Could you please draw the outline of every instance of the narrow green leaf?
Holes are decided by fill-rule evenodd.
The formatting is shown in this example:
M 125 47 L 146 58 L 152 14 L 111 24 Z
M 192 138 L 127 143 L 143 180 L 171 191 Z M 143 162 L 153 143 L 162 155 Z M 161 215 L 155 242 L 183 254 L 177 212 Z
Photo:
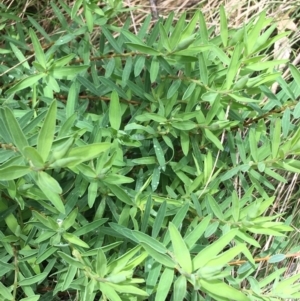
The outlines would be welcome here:
M 186 12 L 184 12 L 177 21 L 174 29 L 170 38 L 170 45 L 172 50 L 176 49 L 181 39 L 182 32 L 186 22 Z
M 57 253 L 64 261 L 70 265 L 75 266 L 82 269 L 83 268 L 84 268 L 83 262 L 82 264 L 77 258 L 72 257 L 69 255 L 63 252 L 59 251 Z
M 127 100 L 129 100 L 129 98 L 128 96 L 121 87 L 116 84 L 115 82 L 108 78 L 102 77 L 104 76 L 99 76 L 99 79 L 102 83 L 104 85 L 108 88 L 110 88 L 112 92 L 113 91 L 115 90 L 118 94 L 121 97 Z M 127 84 L 131 83 L 130 80 Z
M 263 279 L 261 279 L 259 283 L 259 287 L 262 288 L 266 286 L 272 282 L 277 278 L 278 279 L 280 275 L 284 273 L 286 271 L 286 267 L 282 268 L 281 268 L 270 274 Z
M 221 300 L 227 300 L 229 295 L 230 296 L 234 296 L 234 300 L 239 301 L 249 301 L 250 299 L 239 290 L 236 289 L 228 285 L 224 282 L 220 280 L 211 280 L 201 279 L 200 278 L 199 283 L 204 290 L 214 297 L 213 299 L 214 299 L 218 300 L 218 296 L 222 298 Z
M 137 77 L 139 76 L 142 71 L 145 67 L 145 56 L 138 56 L 136 59 L 134 66 L 134 76 Z
M 0 295 L 4 298 L 8 300 L 13 300 L 14 298 L 11 293 L 9 289 L 5 286 L 4 286 L 2 282 L 0 282 Z
M 51 75 L 56 79 L 60 79 L 73 80 L 76 75 L 81 72 L 85 71 L 90 67 L 86 65 L 81 65 L 79 66 L 66 66 L 62 67 L 60 66 L 54 67 L 51 71 Z
M 160 180 L 161 168 L 160 166 L 156 166 L 153 171 L 152 175 L 152 179 L 151 184 L 152 190 L 153 192 L 156 191 L 157 187 L 159 186 Z
M 69 118 L 74 115 L 76 106 L 78 101 L 79 87 L 77 86 L 79 86 L 77 82 L 73 82 L 70 87 L 68 93 L 68 95 L 66 107 L 66 117 Z
M 158 162 L 161 168 L 164 170 L 165 168 L 166 163 L 165 160 L 163 149 L 162 149 L 160 144 L 157 139 L 158 138 L 153 138 L 154 149 L 156 156 Z
M 210 130 L 206 129 L 204 129 L 206 137 L 220 150 L 223 151 L 224 149 L 220 141 Z
M 46 161 L 50 152 L 54 138 L 57 114 L 57 104 L 55 100 L 54 100 L 49 107 L 48 111 L 38 137 L 37 142 L 37 150 L 38 152 L 41 156 L 44 162 Z
M 173 269 L 169 268 L 165 268 L 160 278 L 157 289 L 155 297 L 155 301 L 163 301 L 167 300 L 168 295 L 172 284 L 173 283 L 174 273 Z
M 277 158 L 280 144 L 281 142 L 281 119 L 277 118 L 275 122 L 275 126 L 272 135 L 272 158 L 275 159 Z
M 287 288 L 291 288 L 293 287 L 295 282 L 300 278 L 300 274 L 298 272 L 297 274 L 287 278 L 287 279 L 281 281 L 273 288 L 272 292 L 276 294 L 279 294 Z
M 43 36 L 50 44 L 52 41 L 51 37 L 50 37 L 44 29 L 35 19 L 28 15 L 27 18 L 30 22 Z
M 101 30 L 110 44 L 111 47 L 118 53 L 123 53 L 123 51 L 121 47 L 119 45 L 116 39 L 115 38 L 110 32 L 107 28 L 106 26 L 102 26 Z
M 137 253 L 140 251 L 141 247 L 141 246 L 138 245 L 128 251 L 120 257 L 109 263 L 107 267 L 107 273 L 110 274 L 117 274 L 123 270 Z
M 186 89 L 182 98 L 184 100 L 188 99 L 193 93 L 196 87 L 196 83 L 195 82 L 191 82 L 193 83 L 190 83 L 187 89 Z
M 82 226 L 74 232 L 72 233 L 77 236 L 81 236 L 86 234 L 98 228 L 108 220 L 106 219 L 102 218 L 104 219 L 99 219 L 91 222 L 87 224 Z
M 224 215 L 221 209 L 220 210 L 220 206 L 213 197 L 212 195 L 208 194 L 204 197 L 206 198 L 209 205 L 215 215 L 219 220 L 224 221 L 225 219 Z
M 172 98 L 172 97 L 178 90 L 181 84 L 181 80 L 176 80 L 174 81 L 173 81 L 169 89 L 168 88 L 167 97 L 168 99 Z
M 153 56 L 161 55 L 161 53 L 153 48 L 152 48 L 148 46 L 138 44 L 130 43 L 126 43 L 127 46 L 132 49 L 141 53 Z
M 123 294 L 128 294 L 144 296 L 144 297 L 149 295 L 144 291 L 140 289 L 133 285 L 121 285 L 113 283 L 109 283 L 110 286 L 114 288 L 117 292 L 119 292 Z M 116 278 L 120 275 L 114 275 L 114 278 Z M 110 276 L 105 279 L 110 278 L 111 278 L 111 276 Z M 126 277 L 125 275 L 121 275 L 126 278 Z
M 184 131 L 181 131 L 180 134 L 180 141 L 182 150 L 185 156 L 187 156 L 189 152 L 190 144 L 190 138 L 188 133 Z
M 76 266 L 70 265 L 69 265 L 68 269 L 64 277 L 64 279 L 62 285 L 61 291 L 66 291 L 70 286 L 77 272 L 78 268 Z
M 55 60 L 55 61 L 54 65 L 58 67 L 61 67 L 67 65 L 70 61 L 74 59 L 76 55 L 74 53 L 70 53 L 70 54 L 64 56 L 59 59 Z M 74 39 L 74 36 L 71 36 L 70 38 L 71 40 Z
M 300 118 L 300 102 L 298 102 L 295 107 L 293 111 L 293 114 L 294 118 Z
M 84 162 L 95 158 L 101 154 L 103 152 L 110 148 L 111 144 L 109 143 L 104 142 L 102 143 L 97 143 L 81 146 L 74 148 L 71 149 L 67 154 L 68 157 L 76 157 L 80 158 L 81 162 Z
M 289 108 L 287 108 L 286 110 L 285 108 L 282 118 L 282 133 L 284 138 L 286 138 L 288 135 L 291 125 L 291 112 Z
M 187 292 L 187 279 L 182 275 L 180 275 L 176 280 L 174 283 L 174 294 L 173 292 L 174 299 L 172 300 L 177 301 L 183 301 Z
M 244 244 L 240 244 L 236 246 L 235 246 L 228 250 L 222 253 L 214 259 L 210 260 L 204 268 L 207 267 L 216 267 L 221 269 L 222 268 L 226 265 L 228 265 L 230 261 L 231 261 L 238 255 L 246 249 L 244 248 L 246 248 Z
M 66 230 L 67 230 L 71 227 L 74 226 L 76 218 L 78 214 L 78 208 L 74 208 L 66 217 L 63 222 L 62 227 Z
M 71 18 L 74 19 L 76 17 L 80 7 L 81 7 L 83 0 L 76 0 L 72 7 L 71 14 Z
M 166 50 L 169 52 L 171 52 L 171 47 L 169 38 L 167 32 L 165 28 L 161 22 L 159 22 L 159 26 L 160 40 L 162 45 L 165 49 Z
M 260 102 L 260 100 L 256 100 L 252 98 L 249 98 L 241 96 L 237 94 L 227 94 L 235 100 L 242 103 L 247 103 Z
M 122 87 L 125 87 L 130 77 L 133 65 L 132 57 L 131 56 L 127 58 L 126 61 L 122 74 Z
M 190 253 L 186 245 L 177 228 L 171 221 L 169 224 L 169 230 L 172 244 L 173 248 L 174 256 L 176 260 L 183 269 L 185 272 L 190 273 L 192 272 L 192 263 Z
M 30 167 L 26 166 L 10 166 L 0 169 L 0 181 L 8 181 L 20 178 L 27 174 L 31 171 Z
M 286 259 L 288 257 L 284 254 L 277 254 L 272 256 L 271 256 L 268 261 L 270 263 L 275 263 L 280 262 Z
M 155 238 L 157 237 L 159 233 L 162 228 L 163 222 L 165 218 L 166 213 L 167 203 L 165 202 L 163 202 L 161 206 L 160 206 L 155 219 L 154 222 L 152 229 L 152 237 Z
M 249 132 L 249 142 L 251 153 L 252 159 L 253 157 L 254 162 L 258 162 L 259 161 L 258 156 L 258 150 L 257 146 L 258 142 L 256 139 L 256 129 L 252 128 L 251 128 Z
M 126 204 L 131 206 L 135 203 L 133 201 L 128 195 L 122 188 L 122 187 L 117 186 L 112 184 L 106 183 L 105 184 L 117 198 Z
M 120 128 L 122 115 L 121 114 L 121 108 L 119 100 L 119 97 L 116 91 L 113 91 L 111 95 L 109 110 L 109 120 L 112 128 L 116 130 L 119 130 Z
M 107 299 L 111 301 L 122 301 L 122 300 L 115 290 L 107 283 L 100 282 L 98 285 L 100 290 L 105 297 L 105 299 Z
M 98 182 L 94 181 L 89 184 L 88 191 L 88 202 L 89 208 L 92 208 L 96 199 L 98 192 Z
M 12 111 L 7 107 L 4 108 L 6 123 L 10 132 L 14 144 L 18 149 L 21 154 L 23 154 L 23 148 L 27 146 L 28 146 L 28 142 L 21 128 Z
M 208 261 L 212 259 L 220 253 L 230 242 L 236 235 L 239 231 L 237 229 L 233 229 L 228 232 L 219 238 L 218 240 L 204 248 L 201 252 L 196 255 L 193 260 L 193 266 L 195 270 L 199 269 L 201 267 L 205 266 Z
M 142 45 L 146 46 L 143 41 L 139 36 L 137 36 L 129 31 L 125 29 L 123 29 L 121 33 L 130 41 L 133 43 Z
M 172 122 L 172 125 L 173 127 L 183 131 L 189 131 L 197 127 L 197 124 L 192 121 L 187 120 L 185 121 L 178 121 Z
M 203 44 L 208 42 L 208 33 L 207 26 L 206 24 L 204 15 L 200 9 L 199 19 L 200 27 L 199 25 L 200 29 L 200 33 L 201 39 Z
M 247 56 L 249 56 L 251 54 L 255 44 L 257 41 L 259 37 L 261 31 L 264 25 L 266 18 L 266 13 L 264 10 L 259 16 L 259 17 L 255 24 L 251 29 L 250 32 L 247 37 L 246 44 Z
M 273 68 L 282 64 L 284 64 L 288 62 L 288 60 L 272 60 L 274 61 L 259 62 L 247 65 L 246 66 L 247 69 L 254 71 L 260 71 L 266 69 L 273 69 Z
M 58 192 L 61 191 L 62 191 L 60 186 L 57 181 L 45 172 L 41 171 L 38 174 L 36 181 L 37 184 L 40 189 L 44 194 L 48 200 L 52 203 L 54 207 L 62 213 L 66 212 L 65 211 L 65 208 L 60 196 Z M 55 189 L 57 192 L 55 192 L 51 189 Z
M 239 43 L 234 48 L 233 54 L 226 74 L 226 89 L 230 89 L 232 85 L 234 79 L 237 75 L 238 70 L 240 66 L 241 61 L 240 58 L 242 50 L 242 45 L 243 44 Z
M 105 255 L 102 249 L 98 249 L 97 253 L 96 262 L 96 272 L 100 277 L 104 277 L 106 274 L 107 264 L 107 260 Z
M 83 3 L 84 11 L 84 15 L 86 24 L 89 31 L 91 33 L 93 32 L 94 24 L 94 19 L 93 12 L 90 7 L 90 2 L 88 2 L 84 1 Z
M 47 277 L 48 273 L 44 272 L 45 273 L 41 273 L 37 275 L 30 277 L 24 279 L 19 281 L 19 285 L 22 286 L 29 286 L 33 284 L 37 283 L 43 280 Z
M 132 163 L 139 165 L 151 165 L 156 163 L 156 157 L 152 156 L 150 157 L 145 157 L 134 159 L 133 158 Z
M 89 248 L 89 245 L 83 241 L 78 237 L 73 234 L 67 233 L 63 233 L 63 235 L 62 235 L 65 240 L 72 244 L 74 244 L 80 246 L 84 248 Z
M 133 235 L 139 242 L 144 243 L 148 245 L 153 249 L 158 252 L 162 254 L 166 254 L 167 252 L 167 250 L 165 246 L 160 242 L 154 238 L 151 237 L 141 232 L 135 231 L 132 232 Z
M 224 47 L 227 47 L 228 39 L 228 27 L 226 13 L 223 5 L 221 6 L 220 7 L 220 33 L 222 42 Z
M 104 182 L 107 183 L 117 185 L 129 183 L 131 183 L 135 180 L 133 179 L 122 175 L 116 174 L 107 174 L 103 179 Z
M 142 242 L 140 242 L 140 244 L 153 259 L 164 266 L 173 269 L 171 268 L 175 268 L 176 264 L 175 263 L 168 255 L 157 252 L 156 250 L 146 243 Z
M 204 237 L 207 238 L 211 236 L 216 232 L 218 228 L 220 223 L 219 221 L 214 221 L 216 222 L 211 223 L 207 228 L 204 234 Z
M 285 183 L 287 183 L 288 182 L 286 178 L 285 178 L 279 174 L 277 173 L 273 170 L 269 168 L 265 168 L 264 171 L 264 173 L 280 182 Z
M 292 75 L 294 79 L 298 86 L 299 88 L 300 84 L 300 73 L 299 69 L 297 69 L 294 65 L 290 64 L 289 67 Z
M 196 26 L 198 22 L 199 18 L 199 10 L 195 10 L 197 11 L 193 13 L 193 16 L 191 20 L 189 20 L 188 24 L 187 24 L 182 33 L 182 39 L 185 39 L 191 36 L 197 27 Z
M 211 47 L 211 49 L 224 64 L 228 65 L 230 64 L 230 60 L 227 55 L 226 55 L 222 49 L 216 46 L 214 46 L 213 44 L 209 47 Z
M 95 292 L 94 294 L 95 285 L 97 284 L 96 280 L 93 279 L 92 278 L 84 288 L 84 291 L 82 295 L 82 301 L 87 301 L 94 300 Z
M 47 173 L 43 171 L 39 171 L 38 174 L 38 180 L 41 185 L 46 188 L 54 192 L 54 193 L 61 194 L 62 192 L 62 190 L 58 182 L 52 177 Z
M 50 247 L 37 257 L 36 262 L 34 263 L 39 264 L 43 262 L 47 259 L 59 249 L 55 247 Z
M 156 81 L 159 71 L 160 67 L 159 62 L 156 56 L 155 55 L 152 59 L 150 69 L 150 79 L 151 83 L 154 83 Z
M 211 214 L 207 216 L 206 216 L 184 239 L 184 240 L 186 244 L 190 251 L 193 248 L 196 243 L 201 237 L 204 233 L 208 226 L 212 218 Z
M 78 82 L 79 82 L 91 92 L 96 95 L 99 96 L 101 96 L 101 91 L 98 89 L 97 88 L 94 83 L 90 82 L 87 78 L 81 76 L 77 76 L 77 78 Z
M 46 68 L 46 58 L 44 52 L 38 39 L 35 33 L 31 27 L 29 30 L 29 33 L 32 41 L 35 54 L 36 59 L 45 70 Z
M 234 190 L 232 194 L 231 200 L 232 204 L 231 213 L 232 211 L 232 217 L 235 223 L 239 221 L 240 211 L 240 201 L 238 197 L 237 192 Z
M 30 70 L 30 67 L 27 60 L 19 48 L 14 45 L 13 43 L 9 43 L 10 46 L 14 54 L 19 61 L 21 64 L 22 62 L 22 66 L 27 69 Z

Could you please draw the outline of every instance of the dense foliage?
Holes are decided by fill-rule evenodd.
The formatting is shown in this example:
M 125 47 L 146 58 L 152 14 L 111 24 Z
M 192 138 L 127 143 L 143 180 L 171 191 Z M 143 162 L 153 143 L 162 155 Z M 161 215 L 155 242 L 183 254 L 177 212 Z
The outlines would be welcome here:
M 291 216 L 273 207 L 276 198 L 273 193 L 277 184 L 288 180 L 283 177 L 283 172 L 300 173 L 300 162 L 296 157 L 300 151 L 300 130 L 296 121 L 300 116 L 300 73 L 294 65 L 289 66 L 293 78 L 285 81 L 277 67 L 287 60 L 275 60 L 267 54 L 276 42 L 287 33 L 276 34 L 276 24 L 263 13 L 239 29 L 229 29 L 224 9 L 220 8 L 220 28 L 208 28 L 201 12 L 197 11 L 188 22 L 185 13 L 175 22 L 173 14 L 152 24 L 150 15 L 134 35 L 129 18 L 121 29 L 111 22 L 122 9 L 120 1 L 111 1 L 101 8 L 92 2 L 77 0 L 72 9 L 62 1 L 50 3 L 56 15 L 51 35 L 32 17 L 28 16 L 25 20 L 7 13 L 1 15 L 3 24 L 14 19 L 11 26 L 2 26 L 0 78 L 1 84 L 0 135 L 0 292 L 1 300 L 44 301 L 59 298 L 84 301 L 101 300 L 174 300 L 219 300 L 275 300 L 300 298 L 299 275 L 289 276 L 280 264 L 296 250 L 281 251 L 288 242 L 283 237 L 291 230 Z M 275 82 L 280 86 L 276 92 L 271 90 Z M 262 268 L 263 262 L 268 262 L 267 269 Z

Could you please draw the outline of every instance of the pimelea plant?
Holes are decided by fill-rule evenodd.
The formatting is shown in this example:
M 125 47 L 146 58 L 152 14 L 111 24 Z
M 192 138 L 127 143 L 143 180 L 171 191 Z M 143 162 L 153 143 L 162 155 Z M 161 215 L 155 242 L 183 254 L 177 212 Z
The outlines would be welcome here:
M 27 301 L 65 299 L 85 301 L 100 300 L 122 301 L 137 300 L 172 301 L 229 300 L 263 300 L 296 299 L 300 297 L 298 280 L 300 275 L 286 277 L 282 265 L 290 257 L 297 256 L 296 249 L 281 253 L 287 243 L 283 236 L 292 230 L 289 216 L 273 207 L 276 198 L 273 194 L 277 183 L 288 181 L 282 175 L 282 171 L 299 173 L 300 131 L 297 125 L 300 109 L 297 99 L 300 94 L 300 74 L 295 66 L 289 66 L 293 78 L 287 82 L 276 68 L 288 60 L 272 60 L 266 53 L 286 33 L 275 35 L 276 24 L 263 13 L 238 29 L 228 28 L 225 11 L 220 7 L 220 28 L 208 28 L 201 12 L 197 11 L 188 22 L 184 13 L 175 23 L 173 13 L 166 19 L 159 19 L 151 26 L 151 16 L 146 18 L 135 35 L 130 29 L 130 19 L 121 28 L 111 21 L 123 9 L 120 1 L 110 1 L 100 8 L 94 1 L 77 0 L 71 8 L 62 1 L 50 3 L 57 19 L 51 21 L 58 27 L 50 34 L 33 18 L 23 21 L 8 14 L 3 16 L 5 22 L 14 20 L 11 26 L 3 27 L 1 76 L 0 149 L 0 292 L 1 300 L 18 300 Z M 271 86 L 278 82 L 279 92 L 272 92 Z M 263 271 L 261 264 L 269 263 L 268 269 Z

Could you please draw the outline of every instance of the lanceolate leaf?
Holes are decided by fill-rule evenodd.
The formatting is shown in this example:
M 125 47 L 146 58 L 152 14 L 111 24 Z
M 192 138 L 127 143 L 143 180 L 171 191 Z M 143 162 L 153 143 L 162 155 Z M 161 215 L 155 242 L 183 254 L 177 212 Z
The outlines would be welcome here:
M 6 124 L 10 132 L 11 136 L 13 140 L 14 145 L 17 147 L 19 152 L 23 154 L 23 148 L 29 145 L 26 138 L 21 128 L 12 111 L 7 107 L 4 108 L 4 109 L 6 120 Z
M 121 123 L 121 109 L 118 95 L 116 91 L 113 91 L 111 96 L 109 110 L 109 117 L 110 123 L 113 129 L 118 130 L 119 130 Z
M 190 273 L 192 272 L 192 263 L 190 253 L 184 241 L 176 227 L 173 223 L 170 223 L 169 226 L 170 235 L 175 259 L 180 265 L 185 272 Z
M 76 236 L 72 234 L 68 233 L 64 233 L 63 236 L 64 239 L 70 243 L 76 245 L 80 246 L 84 248 L 89 248 L 89 245 Z
M 228 28 L 227 19 L 225 11 L 223 4 L 220 8 L 220 31 L 222 42 L 225 48 L 226 46 L 227 48 L 228 36 Z
M 50 152 L 54 138 L 55 128 L 56 124 L 57 106 L 56 101 L 53 101 L 50 106 L 48 111 L 46 117 L 39 134 L 37 144 L 37 149 L 44 161 L 46 161 Z
M 0 171 L 0 181 L 7 181 L 12 180 L 23 177 L 23 176 L 27 174 L 31 171 L 30 167 L 26 166 L 7 166 L 9 167 L 1 168 Z
M 23 79 L 5 92 L 8 94 L 12 94 L 29 87 L 31 87 L 35 84 L 42 78 L 46 76 L 47 75 L 43 73 L 41 74 L 37 74 L 29 76 Z
M 215 296 L 219 296 L 227 299 L 229 295 L 230 296 L 234 296 L 234 300 L 239 301 L 249 301 L 250 299 L 239 290 L 236 289 L 228 285 L 222 281 L 220 280 L 209 280 L 201 279 L 200 278 L 199 283 L 204 290 L 208 292 L 208 294 L 214 297 Z
M 167 268 L 166 268 L 162 274 L 158 285 L 156 295 L 155 297 L 155 301 L 163 301 L 167 300 L 167 296 L 169 292 L 174 277 L 174 273 L 173 269 Z
M 199 268 L 204 266 L 208 261 L 212 259 L 216 256 L 223 250 L 225 246 L 229 244 L 231 240 L 235 237 L 238 231 L 237 229 L 233 229 L 235 230 L 231 230 L 222 236 L 216 241 L 205 248 L 196 255 L 193 260 L 193 267 L 196 271 Z
M 43 68 L 46 69 L 46 60 L 45 55 L 38 39 L 35 33 L 31 27 L 29 30 L 29 33 L 32 41 L 35 53 L 36 60 L 40 63 Z
M 109 143 L 104 143 L 96 143 L 88 145 L 72 148 L 67 154 L 68 157 L 76 157 L 80 158 L 81 162 L 84 162 L 92 159 L 95 158 L 101 153 L 105 151 L 110 148 L 111 144 Z

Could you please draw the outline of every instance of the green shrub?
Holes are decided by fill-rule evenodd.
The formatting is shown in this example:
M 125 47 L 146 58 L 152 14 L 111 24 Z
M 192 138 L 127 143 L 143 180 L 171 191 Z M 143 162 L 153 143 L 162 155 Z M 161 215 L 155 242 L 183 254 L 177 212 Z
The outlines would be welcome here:
M 71 9 L 61 1 L 60 8 L 53 2 L 52 7 L 58 19 L 52 21 L 57 28 L 50 35 L 31 17 L 24 21 L 16 17 L 16 23 L 4 28 L 2 55 L 4 63 L 0 65 L 2 87 L 0 116 L 0 238 L 0 292 L 1 300 L 52 300 L 63 291 L 72 300 L 156 300 L 219 300 L 275 300 L 300 297 L 299 284 L 293 284 L 300 276 L 286 277 L 279 263 L 287 259 L 287 253 L 279 253 L 288 242 L 282 238 L 292 229 L 288 215 L 270 210 L 275 200 L 274 191 L 277 183 L 286 181 L 281 172 L 299 173 L 300 130 L 296 121 L 300 116 L 300 107 L 296 100 L 300 94 L 300 72 L 293 66 L 288 66 L 294 78 L 286 82 L 275 68 L 287 60 L 273 60 L 268 55 L 275 42 L 286 34 L 275 35 L 276 26 L 264 13 L 239 29 L 228 29 L 224 9 L 220 10 L 220 28 L 207 28 L 203 15 L 198 11 L 188 23 L 184 13 L 176 23 L 172 14 L 166 20 L 160 19 L 150 28 L 151 16 L 146 18 L 136 35 L 131 32 L 129 19 L 121 29 L 111 22 L 121 7 L 119 0 L 99 9 L 94 2 L 77 1 Z M 261 269 L 261 261 L 269 261 L 268 271 Z M 271 87 L 277 81 L 280 91 L 273 94 Z M 31 42 L 34 50 L 34 62 L 30 57 Z

